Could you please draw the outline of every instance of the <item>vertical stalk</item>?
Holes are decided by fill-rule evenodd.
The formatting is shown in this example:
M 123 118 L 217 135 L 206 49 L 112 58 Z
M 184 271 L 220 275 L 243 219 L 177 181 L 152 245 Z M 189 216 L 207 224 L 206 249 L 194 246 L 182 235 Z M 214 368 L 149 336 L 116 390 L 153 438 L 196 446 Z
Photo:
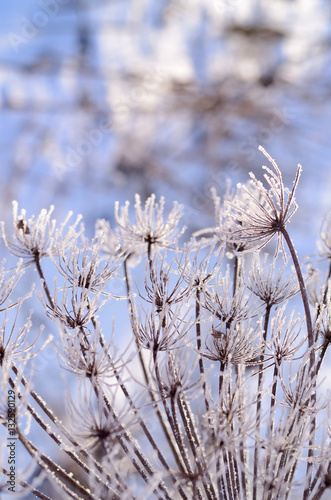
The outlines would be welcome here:
M 290 237 L 285 227 L 282 227 L 280 231 L 284 237 L 291 255 L 295 268 L 299 284 L 305 312 L 307 329 L 308 342 L 310 361 L 310 376 L 315 386 L 316 384 L 316 380 L 315 376 L 316 372 L 315 362 L 314 337 L 311 317 L 307 293 L 299 261 L 294 247 Z M 303 500 L 308 500 L 311 488 L 312 460 L 314 453 L 315 434 L 316 426 L 316 417 L 312 414 L 311 423 L 311 431 L 309 441 L 307 469 L 307 485 L 304 492 Z M 316 401 L 316 393 L 312 393 L 312 404 L 314 405 Z
M 254 454 L 253 481 L 253 500 L 257 500 L 257 482 L 258 474 L 259 452 L 260 447 L 259 444 L 259 436 L 261 420 L 262 391 L 263 375 L 264 352 L 265 348 L 263 347 L 258 368 L 258 383 L 257 392 L 256 415 L 255 439 L 256 439 Z M 264 321 L 264 328 L 263 339 L 265 343 L 267 338 L 267 333 L 270 315 L 271 309 L 271 304 L 267 303 L 265 312 Z
M 201 349 L 201 337 L 200 308 L 200 290 L 197 286 L 196 293 L 195 313 L 196 325 L 197 345 L 197 349 L 199 353 L 199 368 L 201 377 L 204 377 L 204 366 L 203 359 L 200 353 Z M 203 382 L 203 388 L 204 398 L 206 410 L 208 413 L 209 409 L 209 404 L 206 393 L 206 384 L 207 383 Z
M 46 295 L 49 302 L 50 307 L 54 310 L 54 303 L 47 284 L 40 262 L 39 252 L 34 254 L 34 261 L 40 278 L 42 281 L 44 290 Z
M 313 348 L 314 344 L 314 338 L 313 333 L 312 322 L 309 305 L 307 293 L 300 265 L 296 252 L 290 237 L 288 233 L 285 228 L 282 228 L 281 231 L 287 244 L 289 250 L 291 254 L 292 260 L 295 267 L 296 272 L 298 280 L 305 313 L 306 320 L 308 341 L 308 345 L 310 350 L 310 367 L 312 379 L 314 376 L 315 356 L 315 352 Z
M 278 377 L 280 365 L 278 364 L 278 360 L 275 360 L 274 372 L 273 377 L 273 382 L 271 395 L 270 410 L 269 422 L 270 422 L 269 429 L 270 437 L 270 441 L 272 438 L 273 430 L 274 426 L 275 404 L 275 400 L 277 391 Z M 271 459 L 271 449 L 267 449 L 267 454 L 265 470 L 266 475 L 268 475 L 268 471 Z M 266 498 L 267 489 L 270 485 L 265 482 L 264 485 L 263 498 Z
M 247 496 L 247 476 L 243 466 L 241 468 L 241 488 L 240 485 L 238 470 L 238 466 L 237 461 L 233 456 L 234 464 L 234 468 L 236 472 L 236 489 L 239 495 L 242 486 L 245 499 Z M 241 269 L 239 256 L 235 255 L 234 264 L 233 292 L 233 298 L 236 295 L 239 284 L 240 273 Z M 241 463 L 247 465 L 245 453 L 244 448 L 244 439 L 242 438 L 239 445 L 239 455 Z M 240 374 L 239 372 L 240 368 L 236 364 L 235 368 L 237 379 L 239 378 Z M 243 402 L 242 397 L 242 393 L 240 391 L 240 406 Z

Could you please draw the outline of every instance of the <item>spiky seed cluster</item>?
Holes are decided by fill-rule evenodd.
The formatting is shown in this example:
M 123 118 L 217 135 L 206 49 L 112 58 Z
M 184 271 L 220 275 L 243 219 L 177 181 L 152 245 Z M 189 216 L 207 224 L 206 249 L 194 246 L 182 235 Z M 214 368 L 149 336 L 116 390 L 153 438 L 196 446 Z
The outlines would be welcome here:
M 57 281 L 55 284 L 53 303 L 51 305 L 47 303 L 46 297 L 40 294 L 40 298 L 45 308 L 47 316 L 52 319 L 58 321 L 64 326 L 70 329 L 86 329 L 89 322 L 93 320 L 99 310 L 106 302 L 109 298 L 108 294 L 104 299 L 101 298 L 103 294 L 103 290 L 99 289 L 92 294 L 90 288 L 82 287 L 82 283 L 77 280 L 69 285 L 67 284 L 63 287 L 58 286 Z
M 232 219 L 232 224 L 227 233 L 227 241 L 233 244 L 238 244 L 242 242 L 252 245 L 256 249 L 261 249 L 269 243 L 274 236 L 277 235 L 277 243 L 276 256 L 280 247 L 285 255 L 283 244 L 282 233 L 290 219 L 297 209 L 297 205 L 295 201 L 295 193 L 299 180 L 301 172 L 301 167 L 299 164 L 293 184 L 292 190 L 285 188 L 283 182 L 282 175 L 276 163 L 262 147 L 259 148 L 271 163 L 275 171 L 265 166 L 263 168 L 268 173 L 263 175 L 268 186 L 264 186 L 262 182 L 256 179 L 253 173 L 250 173 L 251 180 L 249 186 L 238 185 L 243 194 L 243 198 L 237 197 L 234 201 L 226 203 L 229 218 Z M 247 206 L 247 200 L 251 200 L 250 206 Z
M 284 304 L 277 312 L 276 316 L 271 319 L 271 340 L 267 343 L 267 347 L 278 364 L 279 366 L 283 360 L 287 360 L 291 361 L 295 356 L 297 352 L 302 346 L 305 343 L 306 339 L 302 334 L 301 327 L 302 329 L 302 321 L 300 325 L 300 316 L 294 316 L 294 309 L 289 317 L 286 313 L 286 308 L 287 304 Z
M 230 270 L 228 267 L 224 276 L 219 273 L 213 286 L 209 289 L 205 291 L 205 299 L 203 306 L 214 315 L 215 318 L 230 325 L 233 323 L 237 323 L 246 319 L 252 314 L 253 303 L 251 301 L 251 294 L 247 294 L 247 291 L 244 286 L 239 286 L 234 296 L 230 276 Z
M 154 353 L 161 351 L 168 351 L 172 349 L 178 344 L 180 340 L 186 337 L 191 329 L 192 323 L 187 320 L 187 313 L 181 317 L 181 311 L 182 309 L 180 305 L 174 308 L 170 315 L 168 312 L 167 307 L 158 314 L 154 303 L 152 305 L 152 310 L 148 313 L 144 312 L 145 320 L 141 318 L 139 322 L 138 339 L 137 339 L 140 346 L 153 352 Z
M 122 243 L 124 248 L 130 248 L 134 249 L 141 244 L 145 248 L 149 249 L 155 246 L 167 247 L 172 246 L 185 231 L 185 227 L 179 230 L 178 224 L 182 215 L 182 206 L 174 201 L 173 207 L 165 221 L 163 216 L 165 200 L 163 196 L 158 203 L 154 194 L 153 194 L 146 200 L 144 208 L 142 208 L 140 196 L 136 193 L 135 200 L 134 224 L 130 221 L 129 210 L 130 203 L 126 202 L 125 206 L 120 209 L 117 201 L 115 205 L 115 217 L 119 230 L 118 235 Z
M 172 285 L 171 274 L 173 270 L 174 261 L 167 266 L 165 259 L 166 254 L 164 252 L 160 255 L 156 253 L 151 263 L 149 275 L 145 274 L 145 285 L 146 295 L 145 300 L 155 306 L 158 313 L 166 312 L 171 314 L 171 308 L 175 305 L 184 301 L 190 294 L 192 283 L 186 283 L 184 275 L 181 273 Z
M 54 252 L 54 247 L 57 239 L 62 238 L 62 245 L 65 249 L 69 248 L 71 242 L 76 236 L 76 229 L 83 216 L 79 215 L 73 225 L 69 229 L 66 235 L 62 236 L 63 231 L 73 212 L 69 212 L 63 223 L 57 228 L 55 219 L 50 219 L 54 209 L 52 205 L 48 211 L 43 208 L 35 221 L 34 216 L 28 219 L 26 218 L 26 210 L 22 209 L 20 214 L 18 214 L 18 204 L 15 200 L 13 203 L 13 217 L 14 233 L 11 240 L 7 239 L 4 223 L 2 221 L 2 235 L 6 246 L 12 254 L 27 260 L 26 265 L 31 264 L 37 259 L 47 256 L 49 252 Z
M 247 288 L 264 302 L 268 306 L 270 307 L 281 303 L 296 295 L 300 291 L 294 274 L 284 277 L 285 266 L 281 267 L 276 275 L 276 259 L 272 260 L 271 264 L 267 266 L 268 255 L 266 253 L 261 264 L 260 259 L 260 254 L 258 253 L 253 256 L 253 260 L 250 273 L 247 282 Z
M 85 288 L 91 292 L 96 293 L 101 289 L 103 290 L 110 281 L 115 277 L 124 257 L 122 253 L 118 251 L 107 259 L 106 262 L 102 261 L 100 255 L 101 250 L 99 242 L 92 241 L 90 244 L 85 237 L 79 246 L 75 241 L 71 246 L 70 250 L 66 253 L 62 245 L 57 247 L 58 260 L 50 255 L 58 271 L 68 282 L 76 287 Z
M 213 327 L 211 333 L 206 341 L 206 349 L 203 353 L 203 356 L 213 361 L 218 361 L 225 365 L 229 364 L 240 365 L 249 365 L 256 364 L 261 351 L 261 343 L 256 341 L 261 339 L 261 331 L 255 331 L 246 324 L 244 327 L 239 327 L 238 323 L 230 323 L 225 322 L 220 323 L 216 328 Z

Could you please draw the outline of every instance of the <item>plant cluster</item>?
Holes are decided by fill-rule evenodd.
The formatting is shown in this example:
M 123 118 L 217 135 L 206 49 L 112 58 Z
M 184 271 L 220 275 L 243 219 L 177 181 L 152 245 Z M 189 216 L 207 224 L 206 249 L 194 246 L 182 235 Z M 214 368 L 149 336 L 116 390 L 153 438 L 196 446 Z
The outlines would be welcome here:
M 284 186 L 281 171 L 269 154 L 262 150 L 272 165 L 265 168 L 264 181 L 259 181 L 252 173 L 249 183 L 228 191 L 223 201 L 214 193 L 215 227 L 197 232 L 186 244 L 180 244 L 182 206 L 175 203 L 167 218 L 164 214 L 164 199 L 148 198 L 144 206 L 137 194 L 133 220 L 129 204 L 115 207 L 115 228 L 104 220 L 97 221 L 94 239 L 87 240 L 80 217 L 69 227 L 70 214 L 60 226 L 51 217 L 53 208 L 32 219 L 14 203 L 14 235 L 3 226 L 3 236 L 7 249 L 20 260 L 14 270 L 0 269 L 0 306 L 3 319 L 0 334 L 1 397 L 0 418 L 5 434 L 11 429 L 8 423 L 8 394 L 15 395 L 14 419 L 17 454 L 25 458 L 15 472 L 15 491 L 42 499 L 57 498 L 89 499 L 244 500 L 320 499 L 331 485 L 331 449 L 328 396 L 323 393 L 321 371 L 331 340 L 331 218 L 326 219 L 321 229 L 318 260 L 329 265 L 324 281 L 313 268 L 305 275 L 288 230 L 288 223 L 297 209 L 295 194 L 302 167 L 298 168 L 291 190 Z M 59 379 L 65 373 L 67 382 L 61 412 L 52 411 L 52 398 L 48 401 L 39 394 L 33 373 L 50 342 L 57 354 Z M 32 312 L 21 325 L 22 314 L 36 293 L 43 307 L 46 327 L 35 330 Z M 28 266 L 35 266 L 41 283 L 14 301 L 18 284 Z M 8 492 L 8 450 L 3 439 L 1 492 Z M 119 339 L 126 325 L 119 316 L 125 300 L 128 312 L 128 347 L 121 351 Z M 275 238 L 277 247 L 271 256 L 264 250 Z M 54 321 L 56 334 L 46 333 Z M 43 488 L 48 480 L 55 493 Z M 55 276 L 51 283 L 46 274 Z

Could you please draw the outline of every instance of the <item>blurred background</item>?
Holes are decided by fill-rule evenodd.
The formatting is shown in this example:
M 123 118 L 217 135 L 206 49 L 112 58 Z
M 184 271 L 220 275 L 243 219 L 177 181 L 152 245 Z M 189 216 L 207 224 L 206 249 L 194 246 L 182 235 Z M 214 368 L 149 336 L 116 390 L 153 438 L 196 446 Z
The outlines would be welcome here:
M 185 204 L 184 222 L 192 231 L 213 223 L 213 209 L 209 188 L 214 185 L 220 194 L 224 193 L 226 177 L 234 183 L 246 181 L 250 170 L 260 175 L 265 159 L 257 149 L 260 143 L 276 159 L 290 187 L 298 164 L 303 164 L 303 174 L 297 198 L 301 206 L 301 217 L 296 217 L 297 227 L 306 232 L 308 227 L 313 240 L 303 241 L 304 251 L 311 252 L 322 215 L 328 210 L 331 175 L 330 163 L 331 79 L 331 3 L 319 0 L 136 0 L 28 0 L 19 3 L 5 2 L 1 4 L 0 83 L 1 128 L 0 145 L 2 181 L 0 187 L 1 220 L 10 218 L 12 198 L 31 215 L 54 203 L 59 220 L 70 210 L 84 215 L 88 233 L 92 236 L 95 220 L 103 216 L 112 222 L 114 201 L 133 200 L 134 193 L 139 192 L 143 199 L 153 192 L 164 195 L 169 208 L 175 199 Z
M 138 0 L 26 0 L 22 2 L 2 2 L 0 8 L 0 171 L 0 219 L 10 223 L 13 198 L 31 216 L 54 204 L 56 218 L 61 222 L 69 210 L 83 214 L 88 236 L 93 236 L 96 218 L 106 218 L 113 224 L 114 201 L 133 201 L 137 191 L 143 200 L 152 193 L 165 196 L 167 209 L 175 199 L 185 206 L 183 223 L 189 227 L 186 234 L 214 224 L 214 213 L 210 190 L 213 185 L 221 196 L 225 190 L 227 177 L 235 184 L 247 181 L 249 170 L 261 177 L 261 165 L 267 161 L 258 150 L 260 143 L 275 158 L 283 173 L 286 184 L 291 188 L 298 162 L 304 166 L 297 195 L 300 210 L 291 223 L 291 231 L 299 256 L 313 253 L 322 218 L 330 209 L 331 175 L 331 2 L 318 0 Z M 55 351 L 45 349 L 43 364 L 38 366 L 42 394 L 60 391 Z M 33 321 L 37 328 L 45 319 L 37 306 Z M 2 243 L 1 259 L 8 254 Z

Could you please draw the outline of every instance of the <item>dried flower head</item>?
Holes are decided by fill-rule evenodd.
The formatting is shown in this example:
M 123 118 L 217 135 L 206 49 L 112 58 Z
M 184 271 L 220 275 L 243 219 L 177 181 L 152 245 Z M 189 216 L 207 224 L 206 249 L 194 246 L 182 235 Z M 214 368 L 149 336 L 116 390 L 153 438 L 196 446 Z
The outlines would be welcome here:
M 117 252 L 108 258 L 106 262 L 102 262 L 100 255 L 100 243 L 93 240 L 90 244 L 87 239 L 83 238 L 83 242 L 79 245 L 75 242 L 71 245 L 70 251 L 66 254 L 62 244 L 57 245 L 57 253 L 58 257 L 57 261 L 52 255 L 51 257 L 57 269 L 61 275 L 65 277 L 70 284 L 83 288 L 95 293 L 99 290 L 103 290 L 109 281 L 115 277 L 118 269 L 122 262 L 124 256 L 122 252 Z
M 18 214 L 18 203 L 13 200 L 13 217 L 14 233 L 11 241 L 7 239 L 4 227 L 4 223 L 2 221 L 2 236 L 7 247 L 12 254 L 27 260 L 26 265 L 33 263 L 36 260 L 48 255 L 49 252 L 54 252 L 54 246 L 57 239 L 61 237 L 64 247 L 67 248 L 74 237 L 76 237 L 76 227 L 83 216 L 79 215 L 73 225 L 69 229 L 65 237 L 61 235 L 65 226 L 72 215 L 70 211 L 64 221 L 57 230 L 56 225 L 56 220 L 51 218 L 54 208 L 52 205 L 47 212 L 44 208 L 40 213 L 36 220 L 32 217 L 28 219 L 26 217 L 26 210 L 22 209 L 20 214 Z
M 80 378 L 85 379 L 90 379 L 96 381 L 100 384 L 111 385 L 115 370 L 119 372 L 124 362 L 114 358 L 112 354 L 114 350 L 113 334 L 107 344 L 103 339 L 100 325 L 96 322 L 96 327 L 92 336 L 87 338 L 81 330 L 77 329 L 74 334 L 70 334 L 64 329 L 60 327 L 60 332 L 62 344 L 62 348 L 57 348 L 58 356 L 64 363 L 65 369 L 74 373 Z
M 162 386 L 165 396 L 170 398 L 175 399 L 181 394 L 185 394 L 186 399 L 193 399 L 198 398 L 201 394 L 202 387 L 205 382 L 206 377 L 197 376 L 196 368 L 200 359 L 196 356 L 192 364 L 191 353 L 190 352 L 180 349 L 167 351 L 166 355 L 160 367 L 162 382 Z
M 254 212 L 254 206 L 252 201 L 240 188 L 233 189 L 229 180 L 222 202 L 215 189 L 213 186 L 210 191 L 214 205 L 215 225 L 216 226 L 197 231 L 193 235 L 194 237 L 205 236 L 201 241 L 200 239 L 200 244 L 210 241 L 214 244 L 219 244 L 221 248 L 226 247 L 230 258 L 245 251 L 249 251 L 252 247 L 252 243 L 242 240 L 233 240 L 228 236 L 233 233 L 234 229 L 233 218 L 236 218 L 236 210 L 232 210 L 229 206 L 240 206 L 245 204 L 247 212 L 248 211 Z M 210 238 L 206 238 L 205 234 L 212 234 Z
M 247 282 L 247 288 L 264 302 L 269 307 L 285 301 L 297 294 L 300 291 L 295 274 L 291 274 L 287 277 L 283 277 L 285 269 L 285 265 L 276 273 L 276 259 L 272 260 L 271 264 L 267 267 L 268 254 L 265 254 L 262 264 L 260 261 L 260 255 L 258 253 L 254 255 L 251 268 Z
M 37 347 L 38 341 L 44 329 L 43 325 L 40 327 L 39 332 L 33 339 L 31 342 L 27 341 L 32 324 L 31 318 L 32 310 L 26 320 L 23 327 L 19 327 L 17 326 L 20 311 L 24 300 L 32 295 L 32 290 L 24 297 L 19 299 L 16 307 L 16 312 L 12 322 L 11 328 L 8 327 L 7 310 L 6 310 L 0 332 L 0 366 L 3 366 L 7 361 L 7 359 L 14 360 L 30 359 L 34 357 L 52 340 L 53 336 L 48 336 L 41 347 Z
M 66 282 L 63 288 L 59 287 L 55 279 L 55 286 L 54 297 L 50 306 L 43 295 L 39 294 L 40 299 L 45 309 L 47 316 L 53 320 L 58 321 L 64 326 L 71 329 L 81 329 L 85 330 L 88 323 L 93 320 L 99 310 L 106 302 L 109 298 L 108 294 L 105 299 L 101 301 L 102 289 L 97 290 L 95 293 L 91 294 L 89 289 L 83 286 L 76 280 L 71 284 Z M 59 292 L 62 296 L 62 300 L 59 296 Z
M 232 285 L 230 277 L 230 271 L 229 266 L 224 276 L 220 274 L 217 276 L 215 284 L 205 291 L 205 301 L 202 305 L 218 320 L 226 322 L 229 326 L 232 322 L 237 322 L 245 319 L 249 316 L 253 316 L 252 308 L 254 304 L 251 303 L 252 293 L 247 294 L 246 288 L 242 285 L 237 288 L 235 295 L 233 295 Z
M 0 306 L 4 305 L 8 300 L 16 285 L 23 273 L 24 272 L 22 264 L 22 260 L 20 260 L 17 265 L 14 272 L 9 276 L 8 275 L 9 271 L 4 268 L 5 261 L 2 262 L 0 266 Z M 7 304 L 6 309 L 10 308 L 15 306 L 17 304 Z M 0 312 L 4 311 L 2 309 Z
M 122 243 L 123 248 L 131 248 L 135 249 L 137 245 L 147 249 L 149 254 L 152 248 L 155 246 L 167 247 L 175 244 L 175 243 L 185 230 L 185 227 L 178 229 L 178 224 L 182 214 L 182 206 L 175 202 L 166 220 L 164 220 L 164 199 L 162 196 L 158 204 L 155 200 L 155 195 L 153 194 L 146 200 L 144 208 L 142 208 L 140 196 L 136 193 L 135 200 L 135 220 L 134 224 L 130 221 L 129 212 L 129 204 L 128 200 L 123 208 L 119 211 L 119 202 L 115 203 L 115 217 L 119 230 L 118 235 Z
M 227 232 L 227 241 L 233 244 L 251 244 L 254 248 L 259 249 L 263 248 L 277 234 L 277 243 L 276 256 L 281 248 L 284 255 L 285 255 L 283 244 L 282 236 L 287 224 L 297 208 L 294 196 L 298 184 L 301 171 L 301 167 L 299 164 L 291 192 L 284 187 L 282 175 L 276 163 L 266 151 L 260 146 L 259 148 L 271 163 L 275 171 L 265 166 L 261 167 L 268 172 L 263 175 L 268 186 L 269 187 L 265 187 L 262 182 L 257 180 L 253 173 L 250 173 L 251 180 L 249 186 L 237 185 L 242 192 L 242 200 L 239 196 L 234 200 L 226 204 L 228 211 L 228 216 L 232 221 L 232 225 Z M 247 205 L 247 200 L 251 200 L 250 205 Z
M 272 356 L 279 366 L 284 359 L 290 361 L 295 359 L 295 355 L 296 353 L 306 341 L 306 337 L 302 333 L 302 321 L 300 324 L 300 315 L 294 316 L 294 309 L 290 315 L 286 314 L 286 308 L 287 304 L 285 303 L 277 312 L 276 316 L 271 319 L 271 340 L 266 345 Z
M 160 313 L 166 311 L 171 313 L 171 307 L 181 302 L 189 296 L 192 283 L 186 283 L 185 276 L 181 273 L 173 285 L 171 282 L 171 274 L 174 261 L 172 261 L 168 266 L 165 261 L 166 255 L 164 251 L 160 256 L 157 252 L 152 260 L 150 270 L 146 269 L 145 280 L 145 289 L 147 294 L 146 301 L 153 304 L 156 308 L 156 312 Z
M 212 331 L 206 341 L 206 349 L 203 356 L 210 360 L 220 362 L 224 365 L 232 364 L 237 365 L 252 365 L 257 364 L 257 359 L 261 352 L 261 330 L 250 328 L 249 323 L 241 324 L 234 322 L 229 323 L 225 321 L 220 323 L 217 327 L 212 327 Z
M 139 345 L 155 353 L 162 351 L 167 351 L 173 349 L 180 340 L 187 336 L 192 326 L 192 325 L 186 318 L 188 310 L 184 316 L 180 317 L 182 307 L 180 303 L 172 311 L 170 316 L 166 308 L 158 314 L 154 305 L 149 313 L 144 312 L 145 321 L 140 316 L 138 329 L 137 338 Z M 142 316 L 142 308 L 139 315 Z
M 103 253 L 112 257 L 118 254 L 121 250 L 121 246 L 119 241 L 118 236 L 111 228 L 109 222 L 104 219 L 98 219 L 95 226 L 95 238 L 98 242 L 101 249 Z
M 117 437 L 123 434 L 124 430 L 123 422 L 126 420 L 126 428 L 127 426 L 128 418 L 125 419 L 124 412 L 120 415 L 112 415 L 104 411 L 104 401 L 101 395 L 97 396 L 90 390 L 86 390 L 81 384 L 79 387 L 79 405 L 73 403 L 70 397 L 67 398 L 67 408 L 70 421 L 70 426 L 75 437 L 84 444 L 87 449 L 101 452 L 101 455 L 112 455 L 118 452 L 116 443 Z
M 212 258 L 215 248 L 215 244 L 213 243 L 206 248 L 203 242 L 196 242 L 195 240 L 191 240 L 181 253 L 177 252 L 176 261 L 178 272 L 186 282 L 189 284 L 193 291 L 202 292 L 216 276 L 218 271 L 221 266 L 221 255 L 212 262 Z

